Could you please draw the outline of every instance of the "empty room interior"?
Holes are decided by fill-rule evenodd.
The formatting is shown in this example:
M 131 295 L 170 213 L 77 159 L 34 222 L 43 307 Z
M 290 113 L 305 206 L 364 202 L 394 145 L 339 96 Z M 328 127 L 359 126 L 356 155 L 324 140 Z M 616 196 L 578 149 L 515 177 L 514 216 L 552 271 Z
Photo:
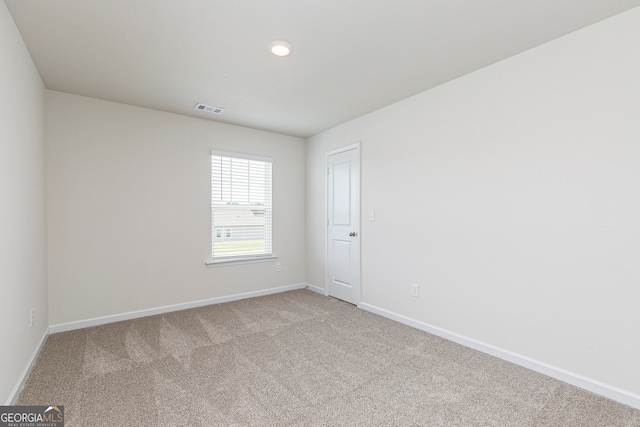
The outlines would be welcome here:
M 4 0 L 0 5 L 0 314 L 3 347 L 0 353 L 0 401 L 5 405 L 62 405 L 69 425 L 107 425 L 107 419 L 127 425 L 640 425 L 640 0 L 337 1 L 154 1 Z M 289 52 L 270 51 L 276 43 Z

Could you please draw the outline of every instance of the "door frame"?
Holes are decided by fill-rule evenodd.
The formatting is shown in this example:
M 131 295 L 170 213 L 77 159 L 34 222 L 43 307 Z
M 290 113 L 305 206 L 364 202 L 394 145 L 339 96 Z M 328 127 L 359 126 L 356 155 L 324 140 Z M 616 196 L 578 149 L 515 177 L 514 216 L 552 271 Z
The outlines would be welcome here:
M 345 146 L 325 152 L 325 168 L 326 172 L 324 181 L 325 183 L 325 192 L 324 196 L 325 206 L 325 217 L 324 224 L 325 234 L 324 241 L 325 249 L 324 253 L 325 261 L 324 277 L 325 285 L 325 296 L 329 296 L 329 252 L 328 244 L 329 236 L 328 232 L 329 224 L 329 205 L 328 201 L 329 191 L 329 160 L 330 156 L 348 151 L 356 150 L 357 154 L 358 168 L 358 186 L 357 209 L 357 232 L 359 237 L 357 240 L 357 267 L 359 271 L 357 288 L 357 306 L 360 307 L 361 297 L 361 285 L 362 281 L 361 258 L 361 199 L 362 177 L 361 141 L 358 142 Z

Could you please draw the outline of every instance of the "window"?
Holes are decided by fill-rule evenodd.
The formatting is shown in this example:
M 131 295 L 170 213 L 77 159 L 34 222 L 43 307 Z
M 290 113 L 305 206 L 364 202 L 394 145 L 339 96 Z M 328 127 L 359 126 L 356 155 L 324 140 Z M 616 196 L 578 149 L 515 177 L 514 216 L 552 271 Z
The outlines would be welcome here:
M 211 151 L 212 245 L 212 262 L 228 261 L 272 256 L 272 159 L 229 152 Z

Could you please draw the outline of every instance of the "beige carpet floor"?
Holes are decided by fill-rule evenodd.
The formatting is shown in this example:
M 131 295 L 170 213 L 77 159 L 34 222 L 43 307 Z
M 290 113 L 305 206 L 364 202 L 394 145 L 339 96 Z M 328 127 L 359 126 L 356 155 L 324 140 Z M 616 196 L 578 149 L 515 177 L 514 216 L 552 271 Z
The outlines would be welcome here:
M 305 290 L 301 290 L 171 313 L 56 334 L 49 336 L 19 398 L 18 405 L 64 405 L 67 426 L 373 426 L 640 426 L 640 411 L 526 369 L 361 310 L 346 303 Z

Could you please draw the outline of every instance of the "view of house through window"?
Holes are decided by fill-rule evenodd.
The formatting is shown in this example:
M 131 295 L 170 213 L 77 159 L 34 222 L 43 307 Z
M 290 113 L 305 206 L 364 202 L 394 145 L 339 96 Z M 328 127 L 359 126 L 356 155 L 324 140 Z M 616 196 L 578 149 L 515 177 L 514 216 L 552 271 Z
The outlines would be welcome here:
M 242 154 L 211 151 L 212 175 L 211 186 L 212 208 L 212 261 L 220 261 L 251 257 L 270 256 L 272 252 L 271 200 L 272 190 L 272 159 Z

